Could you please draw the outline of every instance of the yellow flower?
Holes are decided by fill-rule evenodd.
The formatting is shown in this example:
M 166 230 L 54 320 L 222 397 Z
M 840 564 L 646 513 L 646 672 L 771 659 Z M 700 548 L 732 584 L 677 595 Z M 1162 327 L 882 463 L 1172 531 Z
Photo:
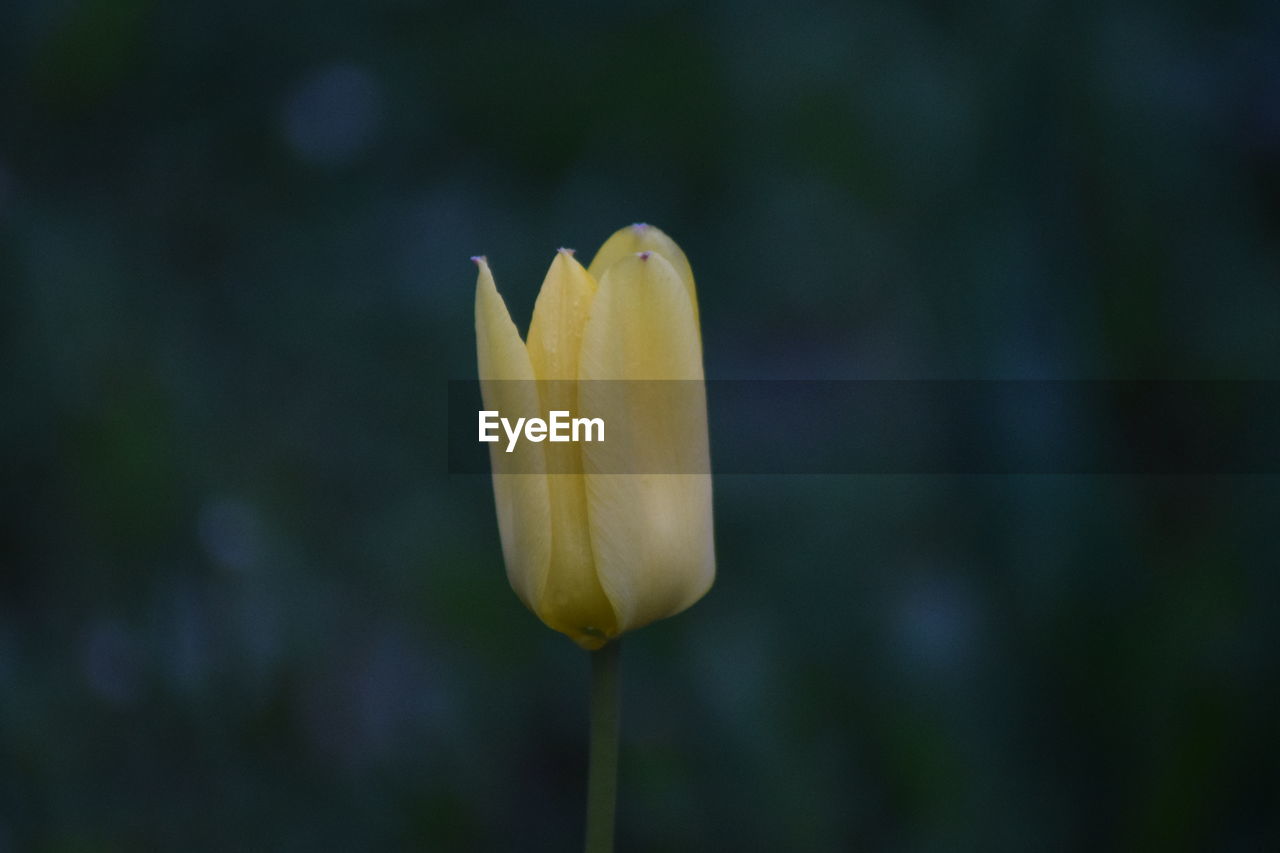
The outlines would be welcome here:
M 518 596 L 544 623 L 588 649 L 597 649 L 615 636 L 685 610 L 707 592 L 715 576 L 711 486 L 699 316 L 693 275 L 683 251 L 655 226 L 633 225 L 613 234 L 586 269 L 565 249 L 556 254 L 538 296 L 526 344 L 519 335 L 484 258 L 477 258 L 476 320 L 478 369 L 485 407 L 508 417 L 546 416 L 547 411 L 564 410 L 602 418 L 611 431 L 603 442 L 521 442 L 509 451 L 503 444 L 490 444 L 495 502 L 508 579 Z M 660 389 L 646 398 L 618 391 L 620 384 L 596 380 L 686 380 L 630 383 L 623 387 Z M 681 389 L 675 405 L 643 405 L 636 400 L 674 399 L 662 389 Z

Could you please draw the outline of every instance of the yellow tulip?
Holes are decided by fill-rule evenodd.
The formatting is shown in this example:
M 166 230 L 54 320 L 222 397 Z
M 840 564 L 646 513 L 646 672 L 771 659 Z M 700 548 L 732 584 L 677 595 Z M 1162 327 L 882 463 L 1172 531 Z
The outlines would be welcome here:
M 688 608 L 708 591 L 715 576 L 710 469 L 699 318 L 693 274 L 683 251 L 665 234 L 653 226 L 635 225 L 619 230 L 603 245 L 587 269 L 563 248 L 555 257 L 537 298 L 527 342 L 521 340 L 484 258 L 477 258 L 476 320 L 478 369 L 485 408 L 516 417 L 540 416 L 556 408 L 603 418 L 613 432 L 599 443 L 521 443 L 512 449 L 490 444 L 493 484 L 501 542 L 509 581 L 522 602 L 546 624 L 588 649 L 597 649 L 616 636 Z M 645 380 L 625 387 L 681 388 L 677 405 L 644 406 L 637 395 L 619 392 L 620 383 L 599 380 Z

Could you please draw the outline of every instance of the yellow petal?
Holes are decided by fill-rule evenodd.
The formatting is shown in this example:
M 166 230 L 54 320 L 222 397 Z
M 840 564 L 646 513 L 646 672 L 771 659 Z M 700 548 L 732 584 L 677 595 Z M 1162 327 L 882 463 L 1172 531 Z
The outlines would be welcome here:
M 600 284 L 582 340 L 580 401 L 584 414 L 603 418 L 609 431 L 604 442 L 582 444 L 591 535 L 598 575 L 617 616 L 619 633 L 680 612 L 701 597 L 711 586 L 715 574 L 710 467 L 701 348 L 693 307 L 681 275 L 662 255 L 648 252 L 624 257 L 610 266 Z M 599 380 L 634 380 L 623 383 Z
M 535 374 L 541 380 L 576 380 L 582 335 L 597 287 L 595 278 L 575 259 L 571 250 L 561 249 L 553 260 L 536 301 L 528 338 L 528 347 Z
M 655 252 L 667 260 L 679 275 L 686 288 L 693 307 L 693 316 L 696 327 L 699 322 L 699 312 L 695 285 L 691 267 L 685 254 L 671 238 L 657 227 L 641 223 L 621 228 L 607 239 L 598 251 L 588 269 L 597 281 L 601 280 L 608 268 L 621 259 L 640 252 Z
M 550 501 L 543 445 L 523 440 L 508 454 L 505 438 L 489 445 L 494 493 L 502 548 L 509 582 L 526 606 L 536 613 L 550 567 L 551 543 Z M 498 410 L 503 418 L 538 417 L 541 408 L 532 363 L 484 258 L 475 258 L 479 268 L 475 305 L 478 371 L 485 410 Z
M 614 612 L 597 578 L 588 525 L 586 496 L 578 444 L 545 443 L 551 510 L 551 568 L 539 602 L 538 615 L 550 626 L 566 634 L 586 648 L 597 648 L 617 632 Z M 577 377 L 582 336 L 597 284 L 569 250 L 561 250 L 552 262 L 536 302 L 527 347 L 539 385 L 543 411 L 563 410 L 578 415 Z

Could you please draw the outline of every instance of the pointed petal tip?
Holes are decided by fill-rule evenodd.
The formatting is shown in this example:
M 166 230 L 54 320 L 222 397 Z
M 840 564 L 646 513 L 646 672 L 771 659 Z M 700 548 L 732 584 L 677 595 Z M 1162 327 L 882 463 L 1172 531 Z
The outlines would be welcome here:
M 571 257 L 575 255 L 576 251 L 575 249 L 562 247 L 557 250 L 559 254 L 564 255 Z
M 650 226 L 646 223 L 642 222 L 638 222 L 632 224 L 631 228 L 638 231 L 642 231 L 648 229 Z
M 479 266 L 487 265 L 487 256 L 483 255 L 477 255 L 469 257 L 471 261 Z

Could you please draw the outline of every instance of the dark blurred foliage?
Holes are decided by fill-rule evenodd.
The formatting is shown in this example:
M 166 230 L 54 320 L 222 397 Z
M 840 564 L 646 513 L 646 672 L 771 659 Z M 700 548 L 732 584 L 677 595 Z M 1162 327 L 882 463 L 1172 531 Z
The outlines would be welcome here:
M 658 223 L 686 247 L 699 277 L 708 375 L 724 378 L 1275 378 L 1280 375 L 1280 6 L 1266 2 L 680 3 L 164 3 L 157 0 L 12 0 L 0 5 L 0 483 L 0 850 L 567 850 L 579 846 L 585 753 L 585 655 L 527 614 L 505 583 L 488 482 L 443 473 L 445 379 L 474 376 L 471 254 L 486 252 L 521 327 L 555 247 L 591 252 L 613 229 L 638 219 Z M 1277 515 L 1280 487 L 1272 477 L 721 477 L 717 482 L 719 581 L 704 603 L 627 639 L 620 847 L 627 850 L 1260 850 L 1280 847 Z

